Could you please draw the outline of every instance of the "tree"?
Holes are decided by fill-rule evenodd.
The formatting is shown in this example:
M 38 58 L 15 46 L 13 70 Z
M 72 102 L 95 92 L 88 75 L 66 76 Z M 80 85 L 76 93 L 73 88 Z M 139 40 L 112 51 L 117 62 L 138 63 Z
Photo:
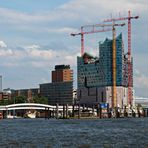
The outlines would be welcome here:
M 12 101 L 13 100 L 6 99 L 2 99 L 4 100 L 0 100 L 0 105 L 6 105 L 13 104 Z
M 34 97 L 33 98 L 33 102 L 35 103 L 44 104 L 48 104 L 48 99 L 45 97 L 40 97 L 36 96 Z
M 26 98 L 23 96 L 19 96 L 15 97 L 12 99 L 13 101 L 12 105 L 14 102 L 15 104 L 20 103 L 26 103 L 27 102 L 27 98 Z

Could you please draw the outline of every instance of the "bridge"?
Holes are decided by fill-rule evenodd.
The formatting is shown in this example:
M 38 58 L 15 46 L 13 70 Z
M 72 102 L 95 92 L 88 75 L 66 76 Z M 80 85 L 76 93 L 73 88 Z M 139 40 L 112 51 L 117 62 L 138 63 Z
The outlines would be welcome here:
M 20 103 L 18 104 L 13 104 L 4 106 L 0 106 L 0 111 L 4 111 L 15 110 L 48 110 L 46 109 L 53 111 L 51 110 L 57 109 L 57 106 L 44 104 L 30 103 Z M 61 111 L 63 110 L 63 106 L 58 106 L 58 110 Z M 68 106 L 68 109 L 71 110 L 72 110 L 72 106 Z
M 22 112 L 29 110 L 35 110 L 41 112 L 39 111 L 44 111 L 41 113 L 43 113 L 45 118 L 49 118 L 54 117 L 58 118 L 62 116 L 64 118 L 68 118 L 68 114 L 72 115 L 74 118 L 75 110 L 79 119 L 80 117 L 80 112 L 85 108 L 77 105 L 70 106 L 66 105 L 59 106 L 61 105 L 56 104 L 58 105 L 37 104 L 39 103 L 20 103 L 18 104 L 13 104 L 2 106 L 0 106 L 0 112 L 3 112 L 0 114 L 4 117 L 0 117 L 1 118 L 14 118 L 16 114 L 16 119 L 17 117 L 17 113 L 14 111 L 21 110 L 25 110 Z M 92 110 L 92 112 L 93 112 L 92 108 L 87 108 L 87 110 Z M 22 117 L 23 117 L 23 115 L 19 115 Z M 95 109 L 94 110 L 95 112 Z

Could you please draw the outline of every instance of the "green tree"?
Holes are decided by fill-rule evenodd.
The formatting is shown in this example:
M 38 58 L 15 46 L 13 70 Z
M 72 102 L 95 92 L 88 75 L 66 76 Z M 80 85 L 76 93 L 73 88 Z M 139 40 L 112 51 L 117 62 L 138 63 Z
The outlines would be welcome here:
M 45 97 L 40 97 L 36 96 L 34 97 L 33 98 L 33 102 L 35 103 L 44 104 L 48 104 L 48 99 Z
M 12 105 L 14 102 L 15 104 L 22 103 L 26 103 L 27 102 L 27 98 L 26 98 L 23 96 L 19 96 L 15 97 L 12 99 L 13 101 Z
M 4 99 L 0 101 L 0 105 L 7 105 L 12 104 L 12 100 Z

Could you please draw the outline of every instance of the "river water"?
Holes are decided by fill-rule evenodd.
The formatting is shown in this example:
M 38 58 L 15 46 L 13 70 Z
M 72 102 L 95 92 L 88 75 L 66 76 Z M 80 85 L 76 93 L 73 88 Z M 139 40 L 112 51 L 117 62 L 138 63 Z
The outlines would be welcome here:
M 148 148 L 148 118 L 123 118 L 121 119 L 63 119 L 65 120 L 59 119 L 60 120 L 52 119 L 47 120 L 43 119 L 8 119 L 0 120 L 0 148 L 30 148 L 89 148 L 102 148 L 100 147 L 109 148 L 139 148 Z

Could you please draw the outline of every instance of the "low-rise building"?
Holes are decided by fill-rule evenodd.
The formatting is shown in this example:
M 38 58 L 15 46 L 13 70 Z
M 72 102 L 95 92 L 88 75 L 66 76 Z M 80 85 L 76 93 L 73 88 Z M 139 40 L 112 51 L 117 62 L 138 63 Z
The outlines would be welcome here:
M 56 105 L 57 103 L 61 105 L 68 104 L 73 104 L 73 86 L 72 82 L 57 82 L 55 83 L 50 83 L 40 84 L 40 95 L 44 97 L 48 98 L 48 103 L 51 105 Z

